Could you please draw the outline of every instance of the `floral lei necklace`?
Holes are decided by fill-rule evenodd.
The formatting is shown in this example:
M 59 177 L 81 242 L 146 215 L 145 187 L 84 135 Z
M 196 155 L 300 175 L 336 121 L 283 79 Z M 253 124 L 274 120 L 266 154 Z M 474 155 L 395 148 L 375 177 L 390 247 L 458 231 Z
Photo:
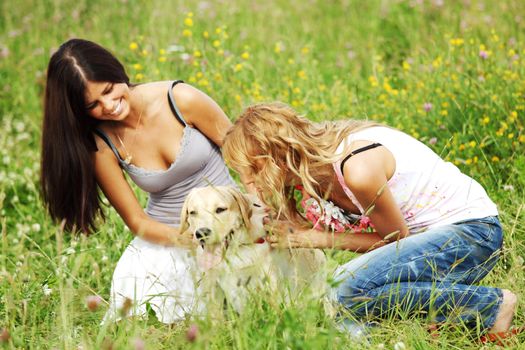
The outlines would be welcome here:
M 330 201 L 328 201 L 321 199 L 320 202 L 306 193 L 302 185 L 298 185 L 294 188 L 299 191 L 301 196 L 300 203 L 302 208 L 303 208 L 306 219 L 312 223 L 314 229 L 322 231 L 326 229 L 336 232 L 344 232 L 348 230 L 362 233 L 375 231 L 373 225 L 368 217 L 363 215 L 350 214 L 345 212 L 340 208 Z

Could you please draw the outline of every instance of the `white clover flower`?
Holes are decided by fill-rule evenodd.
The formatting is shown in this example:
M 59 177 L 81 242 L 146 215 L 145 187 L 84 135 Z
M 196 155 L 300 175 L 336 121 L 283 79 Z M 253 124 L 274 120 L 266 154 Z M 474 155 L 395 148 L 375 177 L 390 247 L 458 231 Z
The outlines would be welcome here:
M 48 284 L 44 284 L 42 287 L 43 294 L 46 296 L 52 295 L 51 294 L 53 290 L 51 289 L 53 288 L 49 288 Z
M 406 350 L 406 348 L 405 344 L 401 341 L 394 344 L 394 350 Z
M 30 178 L 31 176 L 32 178 L 33 173 L 31 169 L 26 167 L 27 168 L 24 168 L 23 172 L 25 176 Z
M 37 232 L 39 232 L 41 229 L 41 227 L 39 223 L 34 223 L 31 227 L 32 231 Z
M 15 123 L 14 127 L 16 131 L 20 133 L 20 132 L 24 131 L 25 127 L 25 123 L 21 121 L 19 121 Z

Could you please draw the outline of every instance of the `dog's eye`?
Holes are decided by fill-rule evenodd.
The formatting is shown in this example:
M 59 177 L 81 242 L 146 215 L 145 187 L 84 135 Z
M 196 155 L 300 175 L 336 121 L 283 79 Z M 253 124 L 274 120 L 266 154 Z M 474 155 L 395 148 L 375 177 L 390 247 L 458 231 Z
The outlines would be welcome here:
M 217 213 L 215 214 L 219 214 L 227 210 L 227 208 L 222 207 L 218 207 L 215 212 Z
M 197 212 L 193 210 L 194 211 L 190 211 L 189 214 L 190 215 L 196 215 L 197 213 Z

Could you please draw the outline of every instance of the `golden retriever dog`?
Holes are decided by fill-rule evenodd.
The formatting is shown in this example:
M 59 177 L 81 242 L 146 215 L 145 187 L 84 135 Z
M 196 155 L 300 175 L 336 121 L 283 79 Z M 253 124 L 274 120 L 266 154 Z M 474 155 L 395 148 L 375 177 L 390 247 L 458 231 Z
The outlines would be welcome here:
M 198 288 L 206 297 L 225 300 L 238 312 L 242 311 L 244 305 L 250 294 L 259 290 L 268 290 L 278 292 L 287 299 L 294 298 L 306 288 L 319 292 L 326 290 L 326 280 L 323 274 L 326 259 L 324 253 L 317 249 L 272 249 L 264 239 L 266 235 L 263 225 L 263 219 L 266 214 L 264 208 L 258 201 L 256 197 L 244 194 L 232 187 L 222 186 L 212 187 L 194 188 L 187 197 L 182 210 L 181 221 L 181 232 L 190 232 L 197 243 L 196 255 L 197 263 L 202 273 Z

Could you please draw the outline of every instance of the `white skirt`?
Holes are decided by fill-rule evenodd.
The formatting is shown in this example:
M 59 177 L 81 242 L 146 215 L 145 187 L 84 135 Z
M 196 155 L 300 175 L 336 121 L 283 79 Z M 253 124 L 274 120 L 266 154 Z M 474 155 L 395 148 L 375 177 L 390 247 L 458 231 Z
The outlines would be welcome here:
M 197 271 L 195 259 L 190 250 L 177 247 L 167 247 L 147 242 L 137 236 L 128 246 L 117 263 L 112 280 L 109 305 L 109 309 L 104 317 L 102 323 L 117 321 L 123 317 L 132 316 L 144 316 L 147 312 L 147 304 L 153 309 L 159 321 L 168 324 L 185 319 L 188 315 L 193 314 L 199 310 L 195 285 Z

